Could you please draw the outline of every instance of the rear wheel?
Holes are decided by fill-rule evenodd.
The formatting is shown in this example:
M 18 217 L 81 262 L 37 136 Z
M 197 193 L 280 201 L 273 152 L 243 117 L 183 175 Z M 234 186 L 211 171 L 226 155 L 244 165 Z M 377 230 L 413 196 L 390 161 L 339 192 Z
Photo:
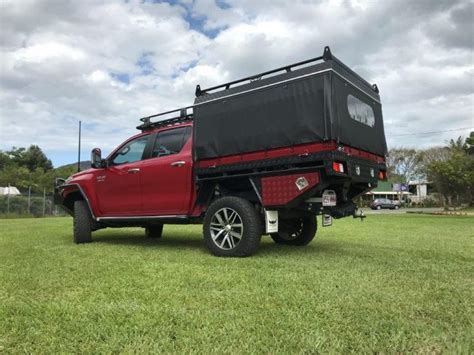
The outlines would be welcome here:
M 379 205 L 377 206 L 376 207 L 377 210 L 381 210 L 381 206 Z
M 396 209 L 394 210 L 398 210 L 399 208 L 399 206 L 397 204 L 394 208 Z
M 75 201 L 74 206 L 73 234 L 74 243 L 78 244 L 83 243 L 87 243 L 92 241 L 92 219 L 87 203 L 83 200 L 78 200 L 80 201 Z
M 145 228 L 145 233 L 146 237 L 151 238 L 161 238 L 162 236 L 163 226 L 162 224 L 160 225 L 149 226 Z
M 279 224 L 279 232 L 270 234 L 272 239 L 273 239 L 275 243 L 288 245 L 303 246 L 308 244 L 314 239 L 317 229 L 317 221 L 315 216 L 306 216 L 304 217 L 295 218 L 289 219 L 280 219 Z
M 216 256 L 238 257 L 243 257 L 251 255 L 258 249 L 262 233 L 262 225 L 260 217 L 254 206 L 248 201 L 244 199 L 236 197 L 223 197 L 211 204 L 205 216 L 203 226 L 205 243 L 208 249 Z

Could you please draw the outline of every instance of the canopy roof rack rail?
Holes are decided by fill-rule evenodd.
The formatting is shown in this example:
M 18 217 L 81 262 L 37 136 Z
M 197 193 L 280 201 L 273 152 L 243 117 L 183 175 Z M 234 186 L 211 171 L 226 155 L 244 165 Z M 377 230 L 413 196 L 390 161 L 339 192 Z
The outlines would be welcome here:
M 292 64 L 258 74 L 243 78 L 205 89 L 201 89 L 200 85 L 197 85 L 195 93 L 196 97 L 216 93 L 215 91 L 219 89 L 225 94 L 224 91 L 230 89 L 232 85 L 251 83 L 260 80 L 265 76 L 284 71 L 288 74 L 298 67 L 310 63 L 320 61 L 331 61 L 337 64 L 342 70 L 346 71 L 356 78 L 365 86 L 370 88 L 378 94 L 379 92 L 377 85 L 372 85 L 365 80 L 343 63 L 331 53 L 329 46 L 326 46 L 322 56 L 317 57 Z M 193 120 L 193 112 L 189 113 L 188 111 L 204 103 L 196 101 L 194 105 L 189 106 L 141 118 L 142 124 L 136 127 L 142 131 L 165 126 L 166 126 Z M 180 112 L 179 114 L 171 118 L 163 119 L 153 123 L 150 119 Z
M 191 121 L 193 120 L 193 112 L 187 112 L 195 106 L 188 106 L 181 108 L 173 110 L 160 113 L 153 115 L 140 118 L 140 121 L 144 123 L 136 127 L 138 129 L 143 131 L 152 129 L 171 125 Z M 173 114 L 174 113 L 179 113 L 179 117 L 177 114 L 173 117 L 158 121 L 152 123 L 151 119 L 154 118 Z
M 250 82 L 262 79 L 262 77 L 282 71 L 291 72 L 294 68 L 310 63 L 322 60 L 326 61 L 334 59 L 329 47 L 330 46 L 326 46 L 322 56 L 317 57 L 299 62 L 261 73 L 240 79 L 229 82 L 219 85 L 205 89 L 201 89 L 200 85 L 197 84 L 195 93 L 196 97 L 207 94 L 208 92 L 224 88 L 224 91 L 228 89 L 233 85 L 244 82 L 248 81 Z

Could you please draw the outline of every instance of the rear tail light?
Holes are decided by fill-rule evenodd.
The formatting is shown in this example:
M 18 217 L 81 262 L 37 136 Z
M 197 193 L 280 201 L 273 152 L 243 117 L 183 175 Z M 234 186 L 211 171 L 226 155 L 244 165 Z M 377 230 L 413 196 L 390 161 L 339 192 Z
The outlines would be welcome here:
M 340 173 L 344 173 L 344 167 L 343 163 L 335 162 L 333 162 L 332 167 L 334 171 Z
M 378 176 L 379 180 L 386 180 L 387 176 L 387 175 L 386 171 L 379 171 L 379 172 Z

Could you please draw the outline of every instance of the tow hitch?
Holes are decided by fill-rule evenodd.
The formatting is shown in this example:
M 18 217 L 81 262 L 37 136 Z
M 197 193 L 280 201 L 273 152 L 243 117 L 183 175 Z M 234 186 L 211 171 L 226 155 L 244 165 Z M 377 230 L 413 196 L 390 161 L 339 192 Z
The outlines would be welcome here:
M 361 220 L 362 223 L 363 221 L 366 217 L 366 216 L 363 211 L 364 210 L 356 210 L 353 215 L 353 218 L 360 218 Z

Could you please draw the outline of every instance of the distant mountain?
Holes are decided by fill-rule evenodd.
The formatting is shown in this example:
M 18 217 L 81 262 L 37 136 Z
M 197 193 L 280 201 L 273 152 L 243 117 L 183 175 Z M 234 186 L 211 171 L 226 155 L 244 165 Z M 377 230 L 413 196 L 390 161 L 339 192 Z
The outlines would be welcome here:
M 81 171 L 86 170 L 91 168 L 91 161 L 87 160 L 89 161 L 81 161 L 80 164 L 80 169 Z M 77 162 L 75 163 L 68 164 L 58 167 L 59 168 L 68 168 L 72 167 L 76 168 L 77 166 Z

